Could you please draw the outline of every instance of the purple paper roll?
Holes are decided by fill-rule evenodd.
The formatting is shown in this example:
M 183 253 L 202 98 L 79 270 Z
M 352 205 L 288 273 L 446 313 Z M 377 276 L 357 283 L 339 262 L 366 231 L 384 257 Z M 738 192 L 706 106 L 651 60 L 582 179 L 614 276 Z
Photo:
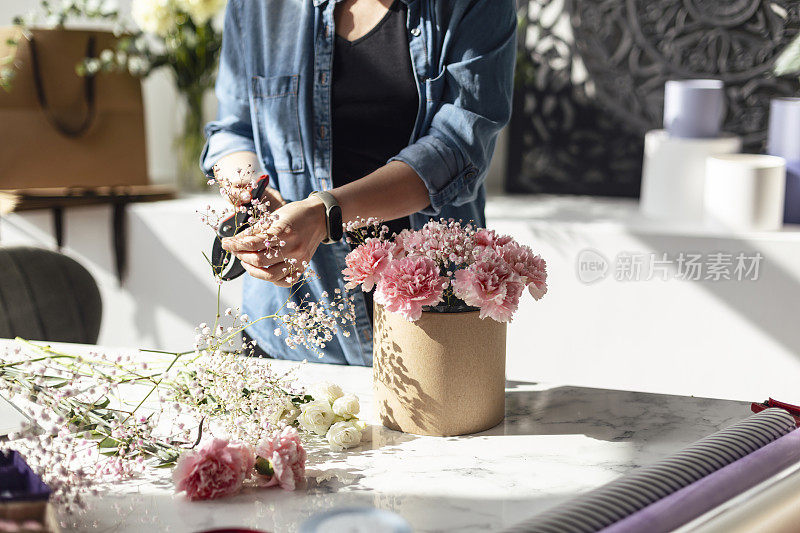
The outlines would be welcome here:
M 644 531 L 651 533 L 670 532 L 781 471 L 800 460 L 800 431 L 796 430 L 738 460 L 602 530 L 602 533 L 638 533 Z

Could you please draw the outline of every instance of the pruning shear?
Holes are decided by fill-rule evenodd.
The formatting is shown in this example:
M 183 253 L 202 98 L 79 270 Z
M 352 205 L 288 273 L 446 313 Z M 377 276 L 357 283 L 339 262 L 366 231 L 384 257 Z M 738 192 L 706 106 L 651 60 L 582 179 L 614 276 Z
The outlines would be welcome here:
M 237 209 L 235 213 L 222 220 L 219 225 L 216 236 L 213 243 L 211 255 L 211 263 L 213 271 L 221 280 L 228 281 L 235 279 L 244 274 L 245 270 L 240 260 L 231 253 L 222 248 L 222 238 L 231 237 L 240 233 L 250 226 L 248 221 L 251 202 L 243 205 L 245 210 Z M 264 194 L 269 183 L 269 176 L 265 174 L 258 179 L 251 192 L 251 199 L 260 199 Z

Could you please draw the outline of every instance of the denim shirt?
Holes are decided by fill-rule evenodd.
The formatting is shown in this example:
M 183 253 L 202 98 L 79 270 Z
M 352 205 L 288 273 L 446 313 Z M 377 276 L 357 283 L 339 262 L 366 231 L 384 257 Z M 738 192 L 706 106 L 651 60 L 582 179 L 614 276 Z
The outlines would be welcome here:
M 289 201 L 306 198 L 312 191 L 331 189 L 331 84 L 334 37 L 334 6 L 340 0 L 228 0 L 216 93 L 219 103 L 218 118 L 206 126 L 207 141 L 201 164 L 209 174 L 216 160 L 236 151 L 255 151 L 273 186 Z M 412 227 L 419 228 L 431 218 L 450 217 L 484 225 L 485 179 L 497 136 L 510 117 L 515 51 L 516 16 L 514 0 L 401 0 L 409 6 L 407 22 L 410 54 L 419 93 L 419 109 L 409 145 L 391 159 L 407 163 L 425 183 L 430 195 L 430 206 L 411 216 Z M 265 320 L 247 329 L 266 353 L 278 358 L 358 365 L 372 365 L 372 332 L 363 296 L 355 297 L 356 321 L 345 337 L 342 332 L 327 345 L 322 359 L 301 347 L 289 350 L 281 337 L 273 335 L 275 324 Z M 345 287 L 341 273 L 350 246 L 342 242 L 319 247 L 310 265 L 319 277 L 297 295 L 319 300 L 323 292 Z M 243 311 L 253 318 L 273 314 L 290 296 L 290 291 L 248 276 L 244 285 Z

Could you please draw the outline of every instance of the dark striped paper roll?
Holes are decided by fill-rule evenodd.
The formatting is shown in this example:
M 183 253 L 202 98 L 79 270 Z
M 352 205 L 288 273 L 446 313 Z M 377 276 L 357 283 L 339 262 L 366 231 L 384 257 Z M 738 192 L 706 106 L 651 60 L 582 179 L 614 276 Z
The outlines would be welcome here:
M 591 533 L 599 531 L 628 516 L 782 437 L 796 428 L 794 418 L 782 409 L 767 409 L 725 429 L 702 439 L 677 453 L 652 465 L 639 468 L 613 481 L 506 530 L 506 533 Z
M 795 430 L 725 467 L 619 521 L 604 529 L 601 533 L 668 533 L 685 524 L 788 468 L 800 461 L 800 431 Z

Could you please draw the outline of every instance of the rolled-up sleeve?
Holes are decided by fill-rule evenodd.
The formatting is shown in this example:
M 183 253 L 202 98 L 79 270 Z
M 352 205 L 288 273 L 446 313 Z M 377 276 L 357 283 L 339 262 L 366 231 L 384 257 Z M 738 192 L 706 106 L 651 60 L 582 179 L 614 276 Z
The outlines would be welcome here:
M 445 205 L 462 205 L 475 200 L 487 173 L 497 136 L 510 119 L 516 46 L 516 17 L 514 0 L 478 0 L 469 3 L 469 7 L 451 22 L 439 76 L 426 82 L 426 96 L 437 106 L 428 130 L 415 142 L 390 159 L 404 162 L 415 170 L 427 187 L 430 197 L 430 205 L 423 213 L 436 216 Z
M 202 168 L 209 176 L 215 163 L 224 156 L 239 151 L 256 151 L 252 129 L 247 83 L 248 77 L 244 60 L 245 56 L 241 38 L 242 32 L 236 18 L 236 2 L 230 0 L 226 9 L 221 54 L 215 90 L 218 102 L 217 119 L 207 124 L 205 130 L 207 141 L 200 162 Z

